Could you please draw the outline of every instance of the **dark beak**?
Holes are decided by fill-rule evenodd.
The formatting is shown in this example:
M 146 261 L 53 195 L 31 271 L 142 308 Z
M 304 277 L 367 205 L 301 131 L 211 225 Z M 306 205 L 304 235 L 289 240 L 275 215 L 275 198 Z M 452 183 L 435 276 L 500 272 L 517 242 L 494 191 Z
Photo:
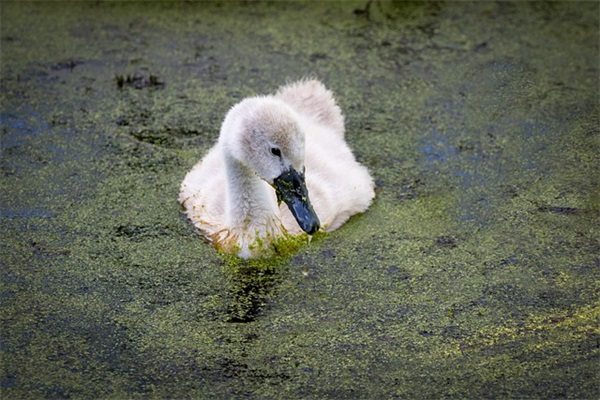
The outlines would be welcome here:
M 320 225 L 319 219 L 313 209 L 308 196 L 308 192 L 305 183 L 304 175 L 291 168 L 274 179 L 273 185 L 275 189 L 277 196 L 279 202 L 284 201 L 297 221 L 302 230 L 311 235 L 320 229 Z

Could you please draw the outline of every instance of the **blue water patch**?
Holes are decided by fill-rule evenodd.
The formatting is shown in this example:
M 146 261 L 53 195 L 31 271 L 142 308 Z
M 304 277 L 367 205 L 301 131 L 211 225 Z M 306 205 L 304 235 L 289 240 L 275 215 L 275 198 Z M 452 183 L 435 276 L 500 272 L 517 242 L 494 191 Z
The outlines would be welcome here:
M 21 218 L 51 218 L 56 217 L 54 213 L 47 210 L 39 209 L 34 209 L 12 210 L 0 209 L 0 218 L 16 219 Z
M 16 383 L 17 379 L 15 376 L 7 376 L 0 381 L 0 387 L 4 388 L 8 388 L 12 386 Z
M 25 112 L 19 113 L 19 115 L 7 112 L 0 113 L 0 126 L 2 129 L 2 135 L 0 143 L 0 148 L 4 149 L 16 146 L 27 144 L 27 140 L 32 137 L 38 136 L 42 130 L 50 129 L 49 128 L 48 124 L 41 121 L 33 113 Z M 27 115 L 29 120 L 34 120 L 36 124 L 32 124 L 22 118 L 23 115 Z
M 424 156 L 425 165 L 423 166 L 428 170 L 432 170 L 435 163 L 446 163 L 455 158 L 458 152 L 458 150 L 449 144 L 448 135 L 442 135 L 438 130 L 434 128 L 431 134 L 421 140 L 422 144 L 420 151 Z
M 492 136 L 483 136 L 467 142 L 461 142 L 461 135 L 454 131 L 441 132 L 437 127 L 432 127 L 429 133 L 421 139 L 420 154 L 421 165 L 424 170 L 431 171 L 442 171 L 448 182 L 444 183 L 450 190 L 460 190 L 461 194 L 459 203 L 454 206 L 454 214 L 459 220 L 482 225 L 490 223 L 495 215 L 493 211 L 496 205 L 497 191 L 499 186 L 506 180 L 505 173 L 501 160 L 503 153 L 494 148 Z

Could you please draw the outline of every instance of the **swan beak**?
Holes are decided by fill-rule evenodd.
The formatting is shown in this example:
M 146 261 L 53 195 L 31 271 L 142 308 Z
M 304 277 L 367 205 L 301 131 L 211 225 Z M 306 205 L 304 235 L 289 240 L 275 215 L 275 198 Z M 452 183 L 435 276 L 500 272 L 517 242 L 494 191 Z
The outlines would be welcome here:
M 291 168 L 274 179 L 273 183 L 277 196 L 279 202 L 284 201 L 297 221 L 302 230 L 310 235 L 319 230 L 320 226 L 319 220 L 311 205 L 303 174 L 299 173 Z

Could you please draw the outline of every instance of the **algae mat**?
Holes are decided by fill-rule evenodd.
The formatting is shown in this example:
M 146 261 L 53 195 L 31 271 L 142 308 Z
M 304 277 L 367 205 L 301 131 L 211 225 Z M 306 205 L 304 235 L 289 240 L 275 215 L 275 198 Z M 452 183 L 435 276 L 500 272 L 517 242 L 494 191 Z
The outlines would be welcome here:
M 249 2 L 199 3 L 1 2 L 1 103 L 0 218 L 2 398 L 407 398 L 599 398 L 599 269 L 599 7 L 598 3 L 399 3 L 375 2 L 275 3 Z M 318 77 L 335 92 L 346 115 L 348 142 L 377 180 L 377 199 L 371 208 L 334 233 L 316 236 L 311 243 L 271 261 L 247 263 L 221 257 L 192 230 L 181 216 L 176 199 L 181 178 L 215 141 L 223 114 L 242 97 L 274 91 L 281 83 L 304 76 Z

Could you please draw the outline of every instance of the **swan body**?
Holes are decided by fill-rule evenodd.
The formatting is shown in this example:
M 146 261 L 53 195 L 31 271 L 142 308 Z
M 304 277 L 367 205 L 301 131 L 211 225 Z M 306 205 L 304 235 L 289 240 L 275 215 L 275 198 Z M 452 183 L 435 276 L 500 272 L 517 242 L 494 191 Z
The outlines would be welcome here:
M 227 253 L 234 253 L 243 258 L 265 257 L 273 254 L 278 240 L 289 235 L 312 234 L 318 230 L 332 231 L 340 227 L 351 215 L 366 211 L 374 197 L 374 183 L 367 169 L 356 161 L 344 138 L 344 118 L 331 93 L 318 80 L 304 80 L 281 87 L 274 95 L 252 97 L 243 100 L 232 108 L 225 117 L 217 144 L 188 173 L 182 183 L 179 198 L 187 216 L 198 230 L 219 249 Z

